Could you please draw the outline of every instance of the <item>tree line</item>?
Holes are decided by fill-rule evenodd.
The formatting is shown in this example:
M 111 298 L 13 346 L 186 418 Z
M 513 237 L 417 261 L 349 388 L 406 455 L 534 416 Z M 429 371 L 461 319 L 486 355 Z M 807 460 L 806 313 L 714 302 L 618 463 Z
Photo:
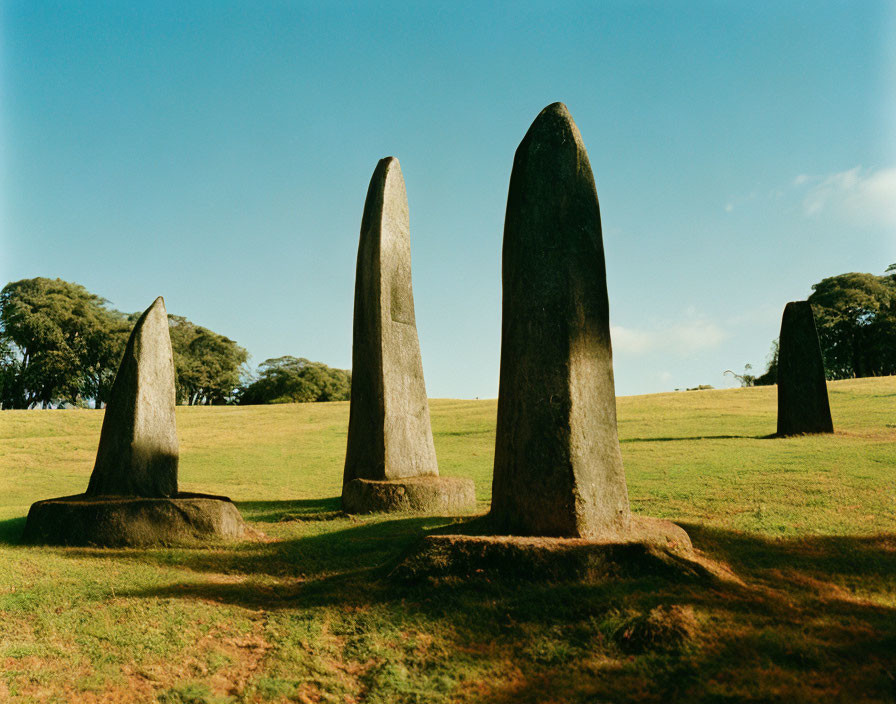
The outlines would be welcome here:
M 109 307 L 109 302 L 75 283 L 39 277 L 8 283 L 0 292 L 0 409 L 106 404 L 129 333 L 140 313 L 125 314 Z M 255 372 L 248 369 L 248 352 L 234 341 L 177 315 L 169 315 L 169 327 L 175 364 L 177 401 L 181 404 L 254 404 L 349 400 L 351 383 L 351 372 L 289 355 L 263 361 Z M 868 273 L 847 273 L 823 279 L 812 286 L 811 302 L 828 380 L 896 374 L 896 263 L 881 276 Z M 777 383 L 777 343 L 775 339 L 765 373 L 752 376 L 749 364 L 742 374 L 733 374 L 745 386 Z
M 883 275 L 864 273 L 847 273 L 823 279 L 812 286 L 812 292 L 808 299 L 814 315 L 827 379 L 832 380 L 861 377 L 896 375 L 896 264 L 891 264 Z M 776 384 L 777 379 L 778 341 L 774 340 L 765 373 L 755 376 L 750 374 L 751 367 L 747 364 L 743 374 L 732 374 L 744 386 Z
M 48 408 L 63 405 L 103 407 L 107 401 L 129 334 L 140 313 L 124 313 L 110 308 L 109 302 L 76 283 L 39 277 L 8 283 L 0 292 L 0 409 Z M 176 372 L 176 392 L 178 404 L 252 404 L 344 400 L 349 399 L 351 378 L 349 371 L 330 368 L 325 364 L 288 356 L 264 361 L 255 373 L 248 368 L 248 352 L 231 339 L 192 322 L 182 316 L 169 314 L 169 329 Z

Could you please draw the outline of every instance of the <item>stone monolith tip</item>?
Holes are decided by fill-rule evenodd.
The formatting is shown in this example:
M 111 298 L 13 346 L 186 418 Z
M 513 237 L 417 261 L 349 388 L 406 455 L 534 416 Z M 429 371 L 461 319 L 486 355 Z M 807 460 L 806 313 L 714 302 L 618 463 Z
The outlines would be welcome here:
M 784 310 L 780 332 L 777 374 L 778 402 L 777 435 L 784 436 L 807 433 L 833 433 L 833 426 L 826 384 L 824 364 L 811 304 L 807 301 L 788 302 Z
M 387 157 L 379 162 L 371 178 L 363 213 L 357 261 L 354 307 L 351 406 L 343 481 L 343 506 L 348 512 L 365 512 L 369 510 L 420 510 L 443 508 L 453 510 L 473 497 L 472 482 L 439 478 L 415 318 L 412 284 L 408 202 L 398 159 Z M 388 486 L 381 482 L 399 482 Z
M 137 321 L 127 344 L 106 408 L 95 465 L 86 494 L 146 497 L 170 497 L 177 495 L 178 445 L 175 416 L 175 373 L 166 308 L 162 297 L 158 297 Z
M 497 530 L 522 535 L 594 538 L 612 538 L 626 533 L 630 527 L 630 508 L 617 433 L 615 395 L 604 256 L 598 199 L 589 160 L 580 134 L 565 105 L 556 102 L 540 112 L 516 151 L 509 187 L 503 244 L 503 309 L 500 384 L 491 517 Z

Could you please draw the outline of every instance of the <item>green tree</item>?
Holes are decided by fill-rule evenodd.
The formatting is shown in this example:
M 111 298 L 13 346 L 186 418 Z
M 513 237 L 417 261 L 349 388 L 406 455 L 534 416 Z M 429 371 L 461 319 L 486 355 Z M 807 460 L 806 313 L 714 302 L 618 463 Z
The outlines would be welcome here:
M 179 401 L 190 405 L 203 404 L 220 404 L 232 402 L 240 388 L 242 369 L 248 358 L 248 352 L 232 340 L 201 326 L 196 325 L 182 316 L 169 315 L 170 332 L 177 376 L 177 392 Z
M 767 361 L 766 371 L 761 375 L 757 376 L 754 380 L 754 386 L 760 386 L 773 385 L 777 383 L 777 373 L 779 346 L 779 341 L 774 339 Z
M 265 360 L 259 367 L 257 378 L 245 387 L 240 394 L 239 402 L 246 405 L 255 404 L 307 402 L 349 400 L 352 376 L 349 371 L 332 368 L 324 364 L 290 356 Z
M 78 404 L 92 398 L 99 408 L 107 402 L 128 336 L 139 313 L 128 316 L 109 308 L 105 300 L 89 292 L 82 286 L 57 279 L 35 278 L 9 283 L 0 293 L 0 408 L 27 408 L 68 402 Z M 185 403 L 231 403 L 240 387 L 242 368 L 248 358 L 247 352 L 232 340 L 173 314 L 169 319 L 177 377 L 178 398 Z
M 107 308 L 107 301 L 89 292 L 82 286 L 61 280 L 38 277 L 9 283 L 0 292 L 0 363 L 2 367 L 2 404 L 9 408 L 29 408 L 40 405 L 45 407 L 65 401 L 76 403 L 87 397 L 95 398 L 100 403 L 104 402 L 114 373 L 108 371 L 109 361 L 119 356 L 126 328 L 123 315 Z
M 896 374 L 896 276 L 878 276 L 868 273 L 847 273 L 824 279 L 812 287 L 813 291 L 808 300 L 812 305 L 828 378 L 835 379 Z
M 0 336 L 0 407 L 4 409 L 22 407 L 21 403 L 17 405 L 17 400 L 23 397 L 23 390 L 21 386 L 21 359 L 13 343 L 4 336 Z
M 756 376 L 750 373 L 752 369 L 752 365 L 748 364 L 745 364 L 743 374 L 738 374 L 731 370 L 724 370 L 723 375 L 730 374 L 739 381 L 741 388 L 754 386 Z

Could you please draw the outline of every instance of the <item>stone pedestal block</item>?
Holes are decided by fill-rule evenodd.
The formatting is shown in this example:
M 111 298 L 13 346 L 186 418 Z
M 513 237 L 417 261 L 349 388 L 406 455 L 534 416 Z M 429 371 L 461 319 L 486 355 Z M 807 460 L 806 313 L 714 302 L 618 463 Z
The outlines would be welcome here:
M 226 497 L 199 494 L 181 493 L 174 497 L 156 498 L 77 495 L 39 501 L 32 505 L 27 518 L 23 539 L 26 543 L 71 546 L 127 547 L 207 544 L 211 541 L 225 541 L 247 538 L 255 533 L 244 522 L 234 504 Z
M 344 512 L 358 514 L 380 512 L 407 511 L 425 512 L 443 515 L 453 515 L 469 511 L 475 504 L 475 493 L 473 481 L 465 478 L 430 476 L 393 480 L 378 480 L 355 479 L 344 485 L 342 499 Z
M 430 535 L 425 537 L 398 566 L 393 574 L 396 578 L 412 581 L 450 579 L 464 579 L 604 582 L 613 579 L 648 577 L 658 577 L 675 580 L 688 580 L 724 578 L 720 570 L 702 560 L 693 550 L 688 535 L 682 528 L 663 520 L 633 516 L 627 538 L 613 541 L 558 538 L 480 535 Z

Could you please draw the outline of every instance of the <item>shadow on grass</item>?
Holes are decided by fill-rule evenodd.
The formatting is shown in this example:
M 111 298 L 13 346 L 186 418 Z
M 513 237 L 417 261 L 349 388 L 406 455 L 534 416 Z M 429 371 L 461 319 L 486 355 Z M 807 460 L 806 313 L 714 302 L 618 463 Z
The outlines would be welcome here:
M 650 442 L 666 442 L 687 441 L 710 440 L 733 439 L 773 439 L 777 437 L 775 433 L 766 435 L 708 435 L 681 437 L 674 437 L 620 438 L 619 443 Z
M 324 520 L 333 518 L 341 514 L 341 497 L 330 497 L 332 498 L 282 501 L 253 501 L 235 502 L 243 518 L 250 522 L 276 522 L 292 520 Z M 19 545 L 26 520 L 26 516 L 0 521 L 0 545 Z
M 498 704 L 536 701 L 548 690 L 556 701 L 717 701 L 708 695 L 717 675 L 724 687 L 742 687 L 760 700 L 784 691 L 796 701 L 838 700 L 837 692 L 853 687 L 882 698 L 890 694 L 896 660 L 896 610 L 849 588 L 855 584 L 870 593 L 893 594 L 896 577 L 896 536 L 818 537 L 782 540 L 695 525 L 686 525 L 696 547 L 709 557 L 727 563 L 745 583 L 698 584 L 646 577 L 596 582 L 535 582 L 519 580 L 443 580 L 415 583 L 397 582 L 390 577 L 391 568 L 423 533 L 468 531 L 483 519 L 443 519 L 408 517 L 397 519 L 366 519 L 363 523 L 265 545 L 247 546 L 231 557 L 198 550 L 184 556 L 183 565 L 197 571 L 242 573 L 244 581 L 192 580 L 117 594 L 121 597 L 203 600 L 269 611 L 326 609 L 313 617 L 326 619 L 333 632 L 347 634 L 346 648 L 384 631 L 424 629 L 448 640 L 447 651 L 463 659 L 472 651 L 498 671 L 512 661 L 520 668 L 513 677 L 488 681 L 479 700 Z M 698 641 L 680 652 L 647 652 L 644 658 L 625 656 L 616 641 L 619 625 L 634 614 L 646 614 L 658 606 L 692 609 L 699 615 Z M 613 667 L 581 666 L 597 653 Z M 146 552 L 140 560 L 160 559 L 162 553 Z
M 774 582 L 787 579 L 790 574 L 799 579 L 811 578 L 823 582 L 840 581 L 857 585 L 866 584 L 871 580 L 876 586 L 889 584 L 896 597 L 896 534 L 880 534 L 868 536 L 811 536 L 783 539 L 776 539 L 701 525 L 683 523 L 695 546 L 715 558 L 737 566 L 740 572 Z
M 331 577 L 339 574 L 370 570 L 389 564 L 406 551 L 425 533 L 461 519 L 414 515 L 401 518 L 358 518 L 332 511 L 338 500 L 327 499 L 319 501 L 246 502 L 238 504 L 241 512 L 263 530 L 293 533 L 287 538 L 270 537 L 266 540 L 211 544 L 202 548 L 175 547 L 117 548 L 56 548 L 64 555 L 78 558 L 123 559 L 185 569 L 199 573 L 276 577 L 306 581 Z
M 0 521 L 0 545 L 20 545 L 22 533 L 25 525 L 26 516 L 19 517 Z
M 508 662 L 515 663 L 513 675 L 483 679 L 480 700 L 497 704 L 540 701 L 546 690 L 558 701 L 739 701 L 743 700 L 836 701 L 844 691 L 861 691 L 882 701 L 893 693 L 891 673 L 896 669 L 896 608 L 892 607 L 896 577 L 896 535 L 811 537 L 781 540 L 694 524 L 686 525 L 696 548 L 712 559 L 727 563 L 744 583 L 696 584 L 646 577 L 592 583 L 507 580 L 397 582 L 390 577 L 391 569 L 424 533 L 478 532 L 483 517 L 443 518 L 423 516 L 389 517 L 377 516 L 286 526 L 293 534 L 277 542 L 247 543 L 203 550 L 66 550 L 65 555 L 126 559 L 188 569 L 193 575 L 172 574 L 173 582 L 115 593 L 118 598 L 202 600 L 268 611 L 288 610 L 327 622 L 327 629 L 344 639 L 345 654 L 386 633 L 423 631 L 443 640 L 446 662 L 483 661 L 484 672 L 505 672 Z M 695 610 L 700 629 L 683 652 L 649 651 L 642 657 L 628 657 L 616 642 L 621 622 L 660 606 Z M 329 514 L 335 500 L 315 502 L 252 502 L 240 505 L 247 515 L 276 520 L 295 514 Z M 719 690 L 731 693 L 730 698 L 712 699 Z
M 234 502 L 245 520 L 253 522 L 275 522 L 295 519 L 306 520 L 314 520 L 322 516 L 330 517 L 341 510 L 341 498 L 337 496 L 329 498 L 281 501 L 248 501 Z
M 282 577 L 290 587 L 270 587 L 287 599 L 298 598 L 306 603 L 338 605 L 350 602 L 356 606 L 368 601 L 380 601 L 380 589 L 393 596 L 415 592 L 415 585 L 396 585 L 386 577 L 394 566 L 425 534 L 480 533 L 487 524 L 487 516 L 445 517 L 413 516 L 398 518 L 342 518 L 339 522 L 307 523 L 304 534 L 273 542 L 250 542 L 210 549 L 156 549 L 130 550 L 65 549 L 71 556 L 121 557 L 188 569 L 197 573 L 240 575 L 247 577 L 246 588 L 237 583 L 195 583 L 195 594 L 237 603 L 246 598 L 246 605 L 260 603 L 255 593 L 257 578 L 272 584 Z M 860 608 L 877 613 L 892 613 L 895 609 L 873 605 L 852 589 L 891 592 L 896 581 L 896 535 L 857 536 L 817 536 L 782 540 L 695 524 L 683 524 L 696 548 L 712 559 L 727 564 L 748 586 L 726 585 L 694 590 L 693 603 L 709 603 L 724 592 L 728 607 L 740 611 L 777 604 L 786 610 L 794 593 L 805 599 L 847 609 Z M 256 510 L 264 516 L 287 516 L 299 509 L 326 513 L 333 505 L 333 499 L 320 502 L 257 502 Z M 534 586 L 507 579 L 507 584 L 452 584 L 452 590 L 505 588 L 530 592 Z M 653 584 L 656 579 L 644 578 L 609 584 L 567 585 L 563 588 L 612 591 L 641 582 Z M 435 594 L 441 590 L 430 584 L 425 588 Z M 186 595 L 180 587 L 170 587 L 175 593 Z M 667 588 L 691 590 L 671 583 Z M 274 504 L 290 504 L 281 509 Z

